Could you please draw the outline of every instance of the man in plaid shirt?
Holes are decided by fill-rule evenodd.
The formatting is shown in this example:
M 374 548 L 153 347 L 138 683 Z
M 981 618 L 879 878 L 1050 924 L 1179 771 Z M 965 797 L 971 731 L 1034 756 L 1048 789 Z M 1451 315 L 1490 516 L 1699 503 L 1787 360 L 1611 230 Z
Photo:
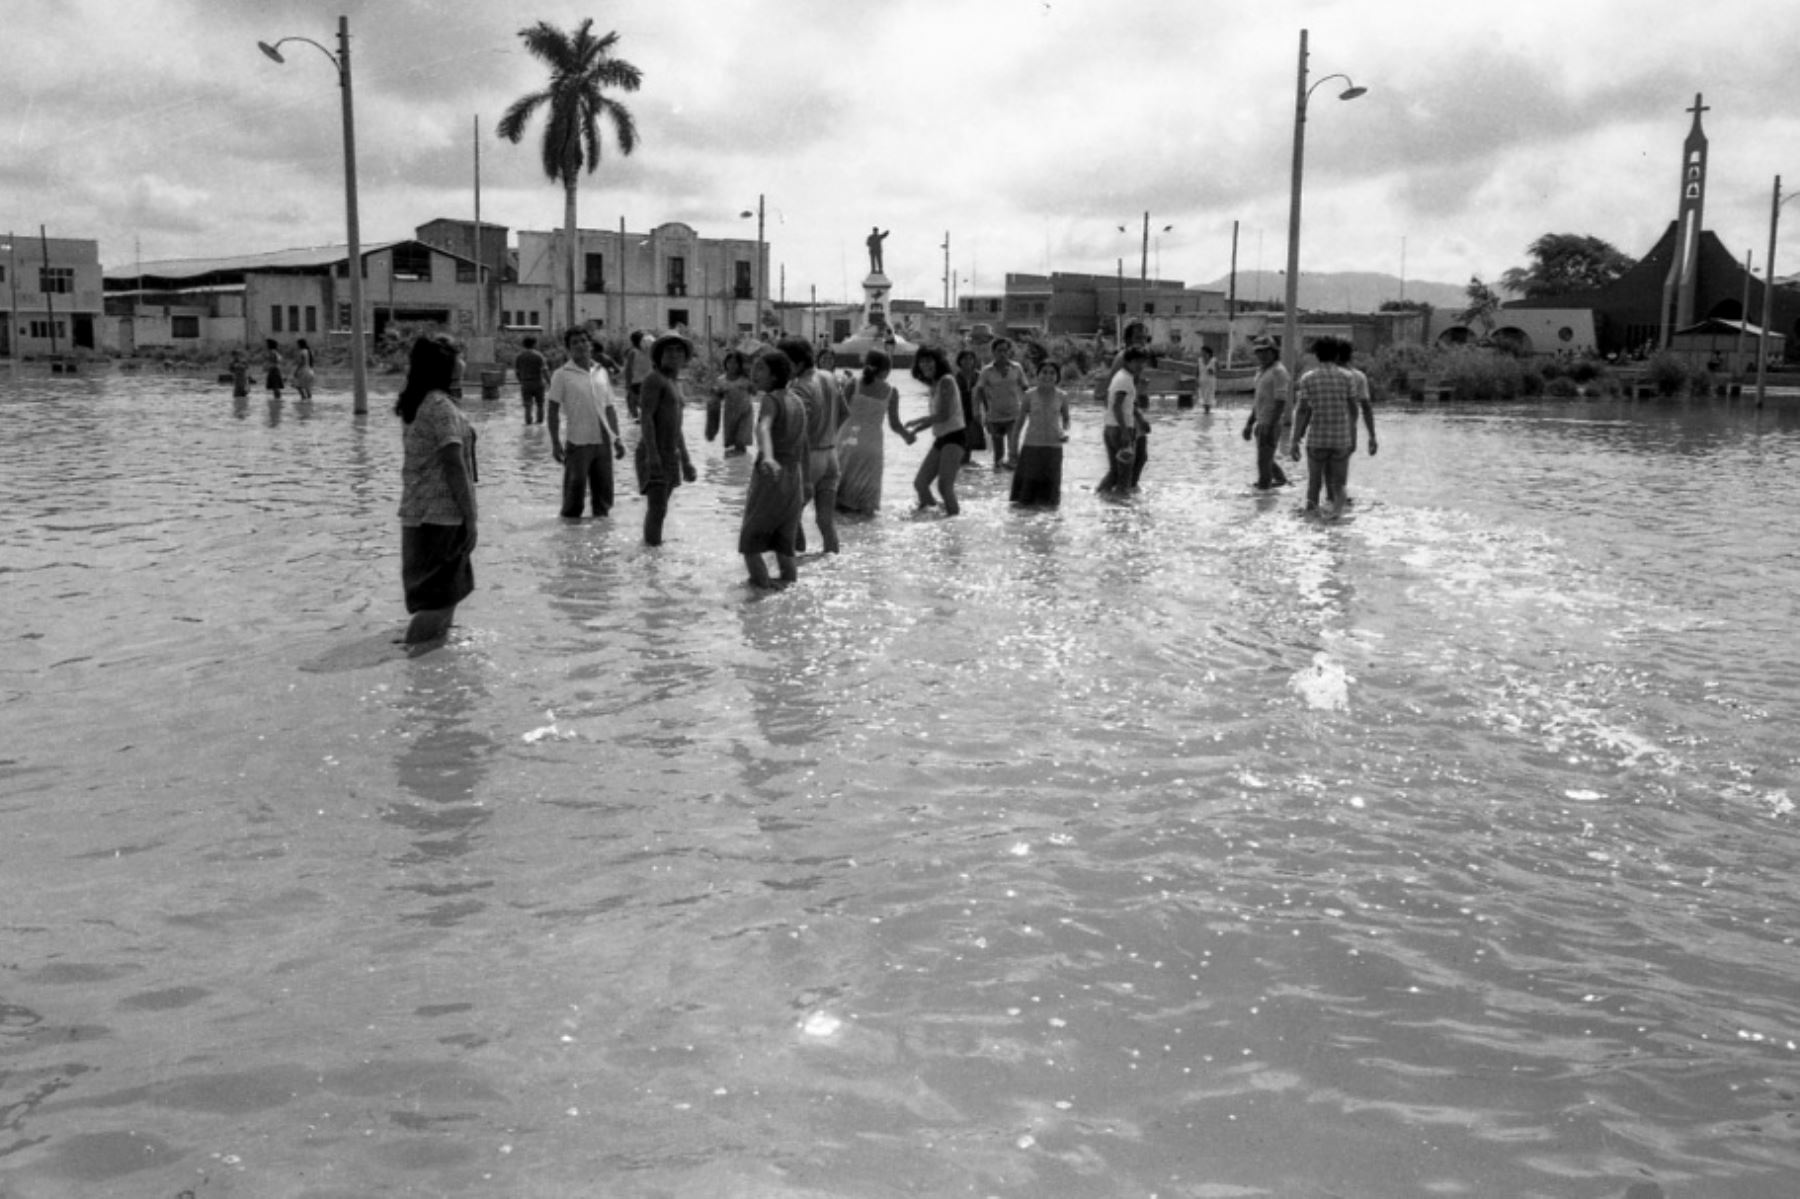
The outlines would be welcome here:
M 1306 512 L 1317 511 L 1322 483 L 1330 506 L 1330 515 L 1335 518 L 1342 513 L 1350 457 L 1355 443 L 1355 404 L 1353 378 L 1343 365 L 1350 347 L 1343 339 L 1328 336 L 1319 338 L 1313 347 L 1319 366 L 1301 376 L 1296 390 L 1297 400 L 1291 456 L 1299 461 L 1304 437 L 1308 462 Z

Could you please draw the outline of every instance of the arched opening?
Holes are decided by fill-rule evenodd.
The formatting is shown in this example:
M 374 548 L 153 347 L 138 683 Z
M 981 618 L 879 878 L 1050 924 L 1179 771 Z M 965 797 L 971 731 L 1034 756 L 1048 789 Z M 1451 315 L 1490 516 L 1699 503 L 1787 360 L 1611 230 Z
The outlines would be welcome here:
M 1470 345 L 1474 340 L 1472 332 L 1466 325 L 1456 325 L 1445 329 L 1436 339 L 1437 345 L 1441 347 L 1460 347 Z
M 1530 355 L 1533 351 L 1532 343 L 1528 334 L 1518 327 L 1506 326 L 1498 329 L 1491 335 L 1491 340 L 1496 349 L 1518 356 Z

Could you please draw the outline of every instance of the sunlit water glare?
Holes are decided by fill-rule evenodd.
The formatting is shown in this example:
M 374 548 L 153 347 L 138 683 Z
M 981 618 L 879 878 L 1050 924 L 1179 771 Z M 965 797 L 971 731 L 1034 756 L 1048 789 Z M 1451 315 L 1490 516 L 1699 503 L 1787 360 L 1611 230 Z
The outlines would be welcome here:
M 188 378 L 30 378 L 0 385 L 0 590 L 8 620 L 0 689 L 0 1197 L 427 1196 L 1604 1197 L 1654 1182 L 1672 1199 L 1786 1196 L 1800 1177 L 1800 836 L 1796 832 L 1800 410 L 1726 403 L 1384 408 L 1379 456 L 1355 458 L 1353 518 L 1328 527 L 1298 517 L 1296 490 L 1257 497 L 1242 412 L 1160 412 L 1141 494 L 1100 500 L 1099 410 L 1078 401 L 1060 512 L 1015 512 L 987 454 L 964 477 L 961 518 L 915 518 L 908 481 L 924 448 L 889 440 L 883 513 L 844 525 L 841 557 L 803 559 L 798 588 L 754 596 L 734 551 L 749 462 L 724 458 L 687 414 L 702 479 L 675 492 L 664 548 L 639 544 L 643 506 L 626 485 L 609 521 L 560 522 L 557 468 L 512 401 L 463 403 L 480 436 L 478 586 L 447 646 L 411 659 L 398 652 L 398 427 L 388 391 L 359 422 L 341 389 L 279 407 Z

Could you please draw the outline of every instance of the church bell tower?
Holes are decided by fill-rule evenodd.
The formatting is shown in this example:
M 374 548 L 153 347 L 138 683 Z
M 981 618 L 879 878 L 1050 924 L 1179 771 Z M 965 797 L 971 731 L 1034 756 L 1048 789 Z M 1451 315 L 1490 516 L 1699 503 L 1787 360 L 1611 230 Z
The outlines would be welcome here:
M 1693 325 L 1697 284 L 1699 240 L 1702 231 L 1708 144 L 1702 125 L 1701 113 L 1709 110 L 1698 92 L 1692 107 L 1693 120 L 1683 146 L 1676 245 L 1664 292 L 1662 345 L 1666 347 L 1673 331 Z

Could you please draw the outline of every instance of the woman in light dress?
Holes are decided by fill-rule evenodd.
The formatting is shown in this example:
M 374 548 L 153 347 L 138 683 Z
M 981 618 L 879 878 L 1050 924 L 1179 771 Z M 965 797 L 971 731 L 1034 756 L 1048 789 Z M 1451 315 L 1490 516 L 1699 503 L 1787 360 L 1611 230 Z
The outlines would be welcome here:
M 837 436 L 841 475 L 837 500 L 839 511 L 873 514 L 879 510 L 884 462 L 884 423 L 911 445 L 916 438 L 899 419 L 899 392 L 889 381 L 891 357 L 882 350 L 871 349 L 865 354 L 861 373 L 848 390 L 849 417 Z

